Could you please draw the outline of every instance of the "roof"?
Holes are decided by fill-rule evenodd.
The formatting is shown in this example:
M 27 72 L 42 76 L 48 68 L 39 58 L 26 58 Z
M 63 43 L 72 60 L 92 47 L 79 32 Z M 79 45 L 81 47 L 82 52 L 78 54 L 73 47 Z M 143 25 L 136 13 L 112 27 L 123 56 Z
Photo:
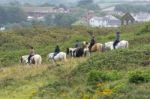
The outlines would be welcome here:
M 79 20 L 72 24 L 73 26 L 78 25 L 82 25 L 86 26 L 88 23 L 82 20 Z
M 102 20 L 111 21 L 109 20 L 115 21 L 120 20 L 115 17 L 111 15 L 108 15 L 104 17 L 94 17 L 90 19 L 92 19 L 100 21 Z
M 121 19 L 122 20 L 130 19 L 131 20 L 135 21 L 135 20 L 131 14 L 130 13 L 126 13 Z

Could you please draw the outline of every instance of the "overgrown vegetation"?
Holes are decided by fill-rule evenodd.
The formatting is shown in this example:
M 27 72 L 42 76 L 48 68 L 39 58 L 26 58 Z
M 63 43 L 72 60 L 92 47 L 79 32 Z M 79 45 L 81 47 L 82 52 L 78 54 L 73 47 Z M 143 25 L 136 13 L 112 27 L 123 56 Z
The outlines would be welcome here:
M 90 36 L 89 31 L 92 31 L 96 38 L 98 42 L 104 43 L 105 42 L 114 40 L 114 34 L 119 29 L 113 28 L 105 28 L 101 29 L 97 28 L 75 27 L 65 28 L 52 28 L 40 26 L 36 26 L 29 28 L 20 28 L 2 32 L 0 32 L 0 38 L 1 36 L 0 45 L 0 67 L 0 98 L 5 99 L 13 98 L 16 99 L 20 98 L 25 99 L 47 99 L 51 98 L 58 99 L 56 98 L 63 99 L 98 99 L 102 98 L 111 99 L 121 99 L 126 98 L 133 99 L 138 98 L 143 99 L 147 99 L 150 97 L 149 93 L 150 79 L 149 70 L 150 72 L 150 48 L 149 44 L 150 40 L 150 32 L 148 28 L 149 23 L 144 24 L 137 24 L 128 26 L 120 27 L 121 33 L 121 39 L 129 40 L 129 49 L 124 49 L 109 51 L 102 53 L 94 53 L 89 57 L 78 58 L 72 59 L 68 57 L 67 62 L 58 62 L 56 66 L 53 65 L 46 60 L 47 54 L 53 51 L 55 44 L 59 44 L 61 46 L 61 50 L 64 51 L 67 47 L 71 47 L 77 39 L 80 41 L 90 41 Z M 38 67 L 34 66 L 26 66 L 18 65 L 20 56 L 28 53 L 28 46 L 33 45 L 36 50 L 42 57 L 44 61 L 42 65 Z

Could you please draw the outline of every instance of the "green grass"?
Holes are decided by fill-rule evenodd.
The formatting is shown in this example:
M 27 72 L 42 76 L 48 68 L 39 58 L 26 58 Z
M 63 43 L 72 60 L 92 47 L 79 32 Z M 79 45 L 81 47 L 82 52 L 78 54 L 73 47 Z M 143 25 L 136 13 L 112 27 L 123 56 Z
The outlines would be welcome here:
M 124 26 L 118 29 L 112 28 L 101 28 L 103 29 L 95 28 L 78 27 L 66 28 L 52 28 L 37 26 L 30 28 L 26 28 L 11 30 L 4 32 L 0 33 L 1 40 L 0 41 L 0 78 L 0 99 L 102 99 L 149 99 L 150 97 L 149 92 L 150 94 L 150 73 L 149 75 L 150 67 L 150 45 L 149 47 L 150 38 L 149 23 L 143 24 L 137 24 L 128 26 Z M 72 47 L 77 39 L 81 41 L 89 41 L 90 37 L 87 31 L 92 31 L 96 37 L 97 41 L 102 43 L 114 40 L 114 33 L 119 29 L 121 30 L 121 39 L 128 40 L 129 42 L 129 49 L 125 49 L 119 50 L 109 51 L 102 53 L 93 53 L 90 57 L 82 58 L 68 58 L 67 62 L 59 62 L 55 65 L 47 61 L 47 54 L 53 51 L 56 44 L 60 45 L 62 51 L 65 51 L 67 47 Z M 21 55 L 28 54 L 28 45 L 32 45 L 36 48 L 36 52 L 42 56 L 43 60 L 43 64 L 40 66 L 24 66 L 19 63 L 19 59 Z

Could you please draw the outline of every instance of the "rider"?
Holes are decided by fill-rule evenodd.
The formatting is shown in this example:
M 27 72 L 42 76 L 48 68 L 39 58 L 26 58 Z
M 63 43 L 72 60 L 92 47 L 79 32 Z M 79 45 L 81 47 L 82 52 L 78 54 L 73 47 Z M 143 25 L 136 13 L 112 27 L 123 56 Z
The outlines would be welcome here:
M 53 58 L 60 52 L 60 49 L 58 45 L 56 45 L 56 49 L 55 47 Z
M 35 51 L 33 47 L 30 47 L 29 55 L 28 59 L 28 63 L 30 63 L 30 61 L 31 57 L 35 55 Z
M 113 47 L 115 50 L 115 46 L 120 42 L 120 32 L 116 32 L 116 38 L 113 44 Z
M 93 35 L 89 46 L 89 51 L 91 52 L 92 45 L 93 46 L 96 42 L 95 37 Z
M 76 40 L 75 44 L 75 48 L 79 48 L 80 47 L 80 43 L 79 40 Z

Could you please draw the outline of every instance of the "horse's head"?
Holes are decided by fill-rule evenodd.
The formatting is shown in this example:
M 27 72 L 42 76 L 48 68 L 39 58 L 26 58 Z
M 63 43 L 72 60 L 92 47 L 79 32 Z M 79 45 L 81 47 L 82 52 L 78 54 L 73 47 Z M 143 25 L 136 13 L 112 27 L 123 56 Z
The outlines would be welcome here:
M 21 55 L 20 59 L 20 63 L 23 63 L 23 59 Z
M 66 51 L 67 55 L 69 55 L 69 48 L 67 48 Z
M 83 45 L 86 45 L 86 41 L 83 41 Z
M 83 48 L 88 48 L 89 44 L 88 42 L 84 41 L 83 42 Z
M 21 56 L 20 59 L 20 63 L 28 63 L 28 59 L 29 55 L 23 55 L 25 56 Z

